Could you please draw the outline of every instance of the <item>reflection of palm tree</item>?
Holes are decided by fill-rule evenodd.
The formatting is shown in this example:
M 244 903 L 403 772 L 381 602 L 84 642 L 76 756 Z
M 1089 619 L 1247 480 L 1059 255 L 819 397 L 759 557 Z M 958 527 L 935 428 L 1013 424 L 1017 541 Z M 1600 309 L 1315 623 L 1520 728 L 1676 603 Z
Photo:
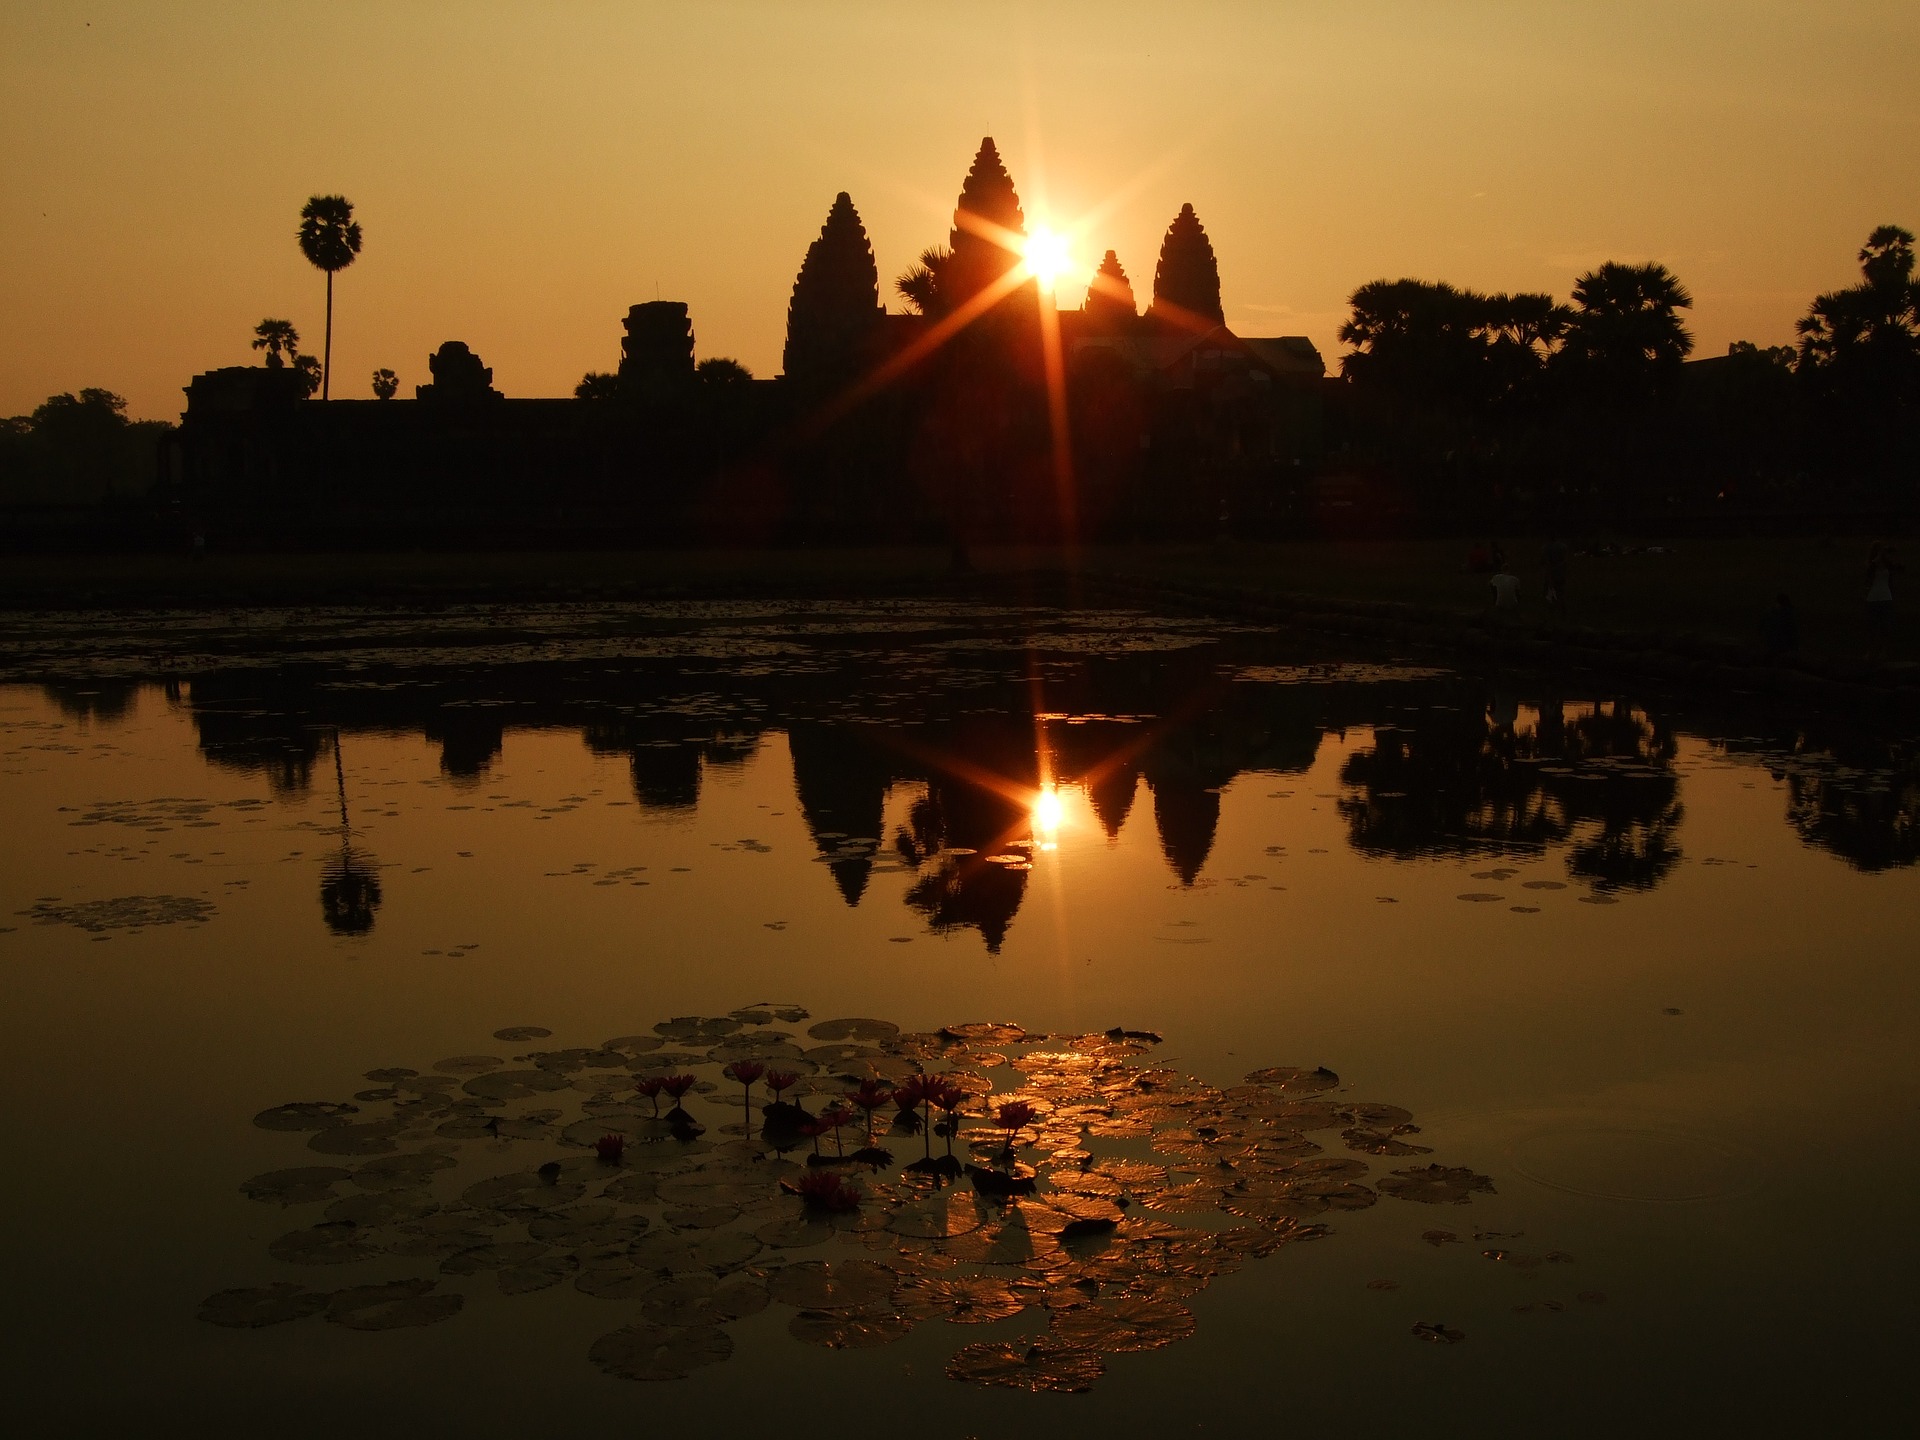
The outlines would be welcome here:
M 362 228 L 352 220 L 353 206 L 343 196 L 312 196 L 302 209 L 298 241 L 304 257 L 327 275 L 326 331 L 322 370 L 322 400 L 329 398 L 333 289 L 334 274 L 351 264 L 362 248 Z
M 382 900 L 377 863 L 371 856 L 354 850 L 351 842 L 349 817 L 344 785 L 344 771 L 339 732 L 336 727 L 333 737 L 340 822 L 341 851 L 337 857 L 330 857 L 323 869 L 320 898 L 327 929 L 338 935 L 361 935 L 372 930 L 375 912 Z

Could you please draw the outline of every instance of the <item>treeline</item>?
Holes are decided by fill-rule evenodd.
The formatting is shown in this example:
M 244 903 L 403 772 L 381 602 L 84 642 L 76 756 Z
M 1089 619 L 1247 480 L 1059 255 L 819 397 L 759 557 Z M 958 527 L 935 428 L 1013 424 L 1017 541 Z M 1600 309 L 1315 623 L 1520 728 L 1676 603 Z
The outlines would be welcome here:
M 142 495 L 152 487 L 156 474 L 155 453 L 157 439 L 172 428 L 164 422 L 128 421 L 124 398 L 102 388 L 89 388 L 53 396 L 28 414 L 0 420 L 0 505 L 95 504 Z
M 1725 356 L 1688 364 L 1694 342 L 1684 320 L 1692 295 L 1665 266 L 1606 264 L 1579 278 L 1567 304 L 1545 294 L 1492 294 L 1412 279 L 1371 282 L 1354 291 L 1340 339 L 1353 348 L 1342 360 L 1343 398 L 1330 461 L 1390 479 L 1422 513 L 1536 515 L 1543 523 L 1657 514 L 1708 506 L 1910 508 L 1920 450 L 1920 284 L 1915 281 L 1914 235 L 1895 225 L 1876 229 L 1859 252 L 1860 282 L 1815 298 L 1798 326 L 1797 346 L 1733 345 Z

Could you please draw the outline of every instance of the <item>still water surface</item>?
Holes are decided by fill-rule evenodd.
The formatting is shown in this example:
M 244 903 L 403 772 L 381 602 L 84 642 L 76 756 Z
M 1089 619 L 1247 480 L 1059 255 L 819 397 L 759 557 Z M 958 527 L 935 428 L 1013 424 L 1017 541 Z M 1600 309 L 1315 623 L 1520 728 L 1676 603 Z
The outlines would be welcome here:
M 14 631 L 0 706 L 8 1120 L 6 1362 L 12 1408 L 39 1435 L 190 1413 L 218 1433 L 521 1433 L 562 1420 L 834 1435 L 898 1414 L 931 1435 L 1239 1430 L 1276 1421 L 1362 1433 L 1668 1433 L 1889 1415 L 1913 1330 L 1919 781 L 1909 739 L 1846 717 L 1758 713 L 1737 698 L 1621 694 L 1590 677 L 1489 676 L 1190 619 L 921 602 L 359 614 L 139 617 L 111 633 L 49 617 Z M 812 1108 L 845 1066 L 967 1070 L 1061 1110 L 1155 1066 L 1240 1097 L 1235 1115 L 1271 1137 L 1295 1096 L 1231 1088 L 1266 1066 L 1338 1072 L 1311 1101 L 1405 1107 L 1419 1128 L 1322 1126 L 1298 1149 L 1366 1168 L 1330 1209 L 1128 1201 L 1121 1229 L 1148 1220 L 1286 1238 L 1267 1254 L 1133 1287 L 1193 1316 L 1193 1333 L 1156 1349 L 1112 1351 L 1088 1394 L 1031 1394 L 946 1378 L 962 1346 L 1045 1336 L 1074 1305 L 1066 1262 L 984 1266 L 859 1231 L 716 1262 L 732 1284 L 803 1261 L 878 1258 L 1013 1283 L 1019 1313 L 975 1325 L 930 1318 L 874 1348 L 830 1349 L 789 1337 L 795 1306 L 776 1302 L 723 1325 L 733 1357 L 662 1384 L 618 1379 L 587 1358 L 596 1338 L 640 1320 L 643 1295 L 597 1296 L 578 1277 L 607 1260 L 608 1235 L 552 1234 L 524 1254 L 554 1272 L 524 1292 L 396 1238 L 474 1211 L 469 1186 L 555 1160 L 618 1220 L 688 1237 L 749 1232 L 800 1213 L 791 1197 L 686 1189 L 763 1145 L 724 1131 L 742 1099 L 716 1065 L 754 1034 L 769 1056 L 795 1055 Z M 683 1181 L 679 1210 L 611 1202 L 575 1121 L 584 1105 L 658 1156 L 629 1085 L 662 1055 L 707 1061 L 688 1109 L 708 1135 L 664 1170 Z M 284 1282 L 324 1293 L 415 1276 L 464 1301 L 441 1323 L 368 1332 L 315 1317 L 234 1329 L 196 1318 L 214 1292 Z M 1061 1121 L 1023 1158 L 1063 1177 L 1153 1160 L 1190 1199 L 1222 1138 Z M 808 1029 L 834 1017 L 878 1017 L 910 1035 L 992 1020 L 1071 1040 L 883 1045 L 841 1064 Z M 288 1206 L 242 1192 L 250 1176 L 427 1153 L 453 1162 L 395 1190 L 343 1178 Z M 366 1093 L 351 1121 L 406 1120 L 334 1154 L 324 1132 L 262 1128 L 258 1111 Z M 341 1213 L 381 1222 L 343 1264 L 297 1263 L 284 1239 Z M 1403 1199 L 1392 1175 L 1436 1163 L 1491 1181 L 1460 1205 Z M 599 1057 L 547 1061 L 557 1090 L 447 1109 L 548 1050 Z M 666 1033 L 658 1024 L 766 1002 L 810 1015 Z M 869 1214 L 918 1204 L 896 1170 L 873 1178 Z M 1161 1036 L 1144 1055 L 1099 1041 L 1114 1026 Z M 385 1066 L 453 1078 L 396 1096 Z M 400 1209 L 340 1211 L 342 1197 L 398 1193 Z M 889 1137 L 902 1162 L 943 1142 Z

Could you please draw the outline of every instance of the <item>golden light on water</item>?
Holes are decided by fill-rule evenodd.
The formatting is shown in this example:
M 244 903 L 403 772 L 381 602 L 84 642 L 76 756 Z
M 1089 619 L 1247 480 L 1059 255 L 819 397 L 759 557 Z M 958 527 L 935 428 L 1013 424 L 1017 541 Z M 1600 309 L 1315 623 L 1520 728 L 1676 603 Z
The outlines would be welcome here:
M 1062 799 L 1056 787 L 1049 783 L 1036 793 L 1032 807 L 1032 826 L 1034 835 L 1042 850 L 1056 850 L 1058 832 L 1064 821 L 1064 807 Z

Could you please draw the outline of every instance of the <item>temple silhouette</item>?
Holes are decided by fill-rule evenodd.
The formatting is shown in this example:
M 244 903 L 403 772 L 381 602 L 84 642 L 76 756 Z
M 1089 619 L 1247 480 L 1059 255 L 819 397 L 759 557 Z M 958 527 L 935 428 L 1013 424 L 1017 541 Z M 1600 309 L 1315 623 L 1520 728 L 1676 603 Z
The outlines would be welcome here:
M 312 401 L 300 371 L 280 364 L 223 368 L 193 377 L 181 425 L 161 442 L 164 502 L 196 527 L 289 543 L 322 542 L 346 533 L 440 542 L 530 525 L 591 525 L 599 534 L 654 543 L 811 539 L 955 541 L 1056 538 L 1064 534 L 1206 534 L 1271 513 L 1321 444 L 1326 365 L 1305 336 L 1241 337 L 1224 324 L 1219 269 L 1210 239 L 1190 204 L 1170 221 L 1142 309 L 1120 258 L 1107 251 L 1081 308 L 1059 312 L 1021 265 L 1027 227 L 1014 183 L 989 137 L 964 180 L 950 234 L 892 287 L 892 310 L 855 202 L 839 193 L 800 263 L 789 303 L 781 376 L 755 380 L 731 361 L 696 361 L 696 324 L 685 303 L 657 299 L 625 312 L 615 369 L 588 372 L 571 399 L 505 398 L 483 358 L 458 339 L 439 346 L 412 398 Z

